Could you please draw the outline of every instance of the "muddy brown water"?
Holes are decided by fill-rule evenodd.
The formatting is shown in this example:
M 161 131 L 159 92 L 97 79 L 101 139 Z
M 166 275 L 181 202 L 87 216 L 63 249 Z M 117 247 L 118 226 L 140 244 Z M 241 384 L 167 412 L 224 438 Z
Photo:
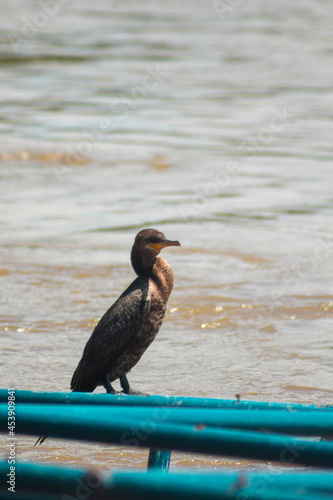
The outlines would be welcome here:
M 128 377 L 133 387 L 149 393 L 234 398 L 299 402 L 331 403 L 333 394 L 332 182 L 333 88 L 331 27 L 333 7 L 325 2 L 239 2 L 224 13 L 212 2 L 124 2 L 66 2 L 53 15 L 42 12 L 39 3 L 18 1 L 2 4 L 0 26 L 0 91 L 1 107 L 0 130 L 0 287 L 1 386 L 44 391 L 66 391 L 85 344 L 97 320 L 133 278 L 128 256 L 135 234 L 144 227 L 156 227 L 183 246 L 162 251 L 174 269 L 175 283 L 162 329 L 157 338 Z M 39 449 L 33 448 L 34 437 L 19 437 L 17 452 L 20 460 L 62 462 L 110 470 L 145 466 L 148 451 L 49 439 Z M 245 461 L 175 453 L 171 467 L 218 468 L 250 465 Z

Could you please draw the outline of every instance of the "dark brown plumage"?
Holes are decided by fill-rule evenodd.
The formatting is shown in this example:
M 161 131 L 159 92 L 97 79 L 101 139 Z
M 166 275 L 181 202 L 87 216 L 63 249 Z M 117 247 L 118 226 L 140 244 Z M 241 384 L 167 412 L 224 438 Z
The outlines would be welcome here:
M 96 326 L 84 349 L 82 357 L 73 375 L 71 382 L 71 389 L 75 392 L 92 392 L 98 385 L 103 385 L 108 393 L 115 393 L 110 383 L 119 378 L 123 391 L 128 394 L 134 394 L 129 385 L 126 375 L 139 360 L 144 352 L 154 339 L 160 328 L 164 317 L 167 302 L 173 286 L 173 272 L 167 261 L 157 256 L 162 249 L 169 246 L 180 246 L 180 242 L 167 240 L 164 234 L 154 229 L 145 229 L 137 234 L 131 253 L 131 260 L 133 268 L 138 276 L 109 309 L 105 313 Z M 42 436 L 36 441 L 35 446 L 44 442 L 47 436 Z
M 126 375 L 137 363 L 145 351 L 154 339 L 160 328 L 164 317 L 167 302 L 173 286 L 173 272 L 167 261 L 157 256 L 162 249 L 168 246 L 180 246 L 180 242 L 167 240 L 164 234 L 154 229 L 146 229 L 137 233 L 131 254 L 132 267 L 138 276 L 111 307 L 105 313 L 96 326 L 84 349 L 82 357 L 73 375 L 71 383 L 71 389 L 76 392 L 92 392 L 98 385 L 103 385 L 107 392 L 115 392 L 110 384 L 119 377 L 123 392 L 132 393 Z

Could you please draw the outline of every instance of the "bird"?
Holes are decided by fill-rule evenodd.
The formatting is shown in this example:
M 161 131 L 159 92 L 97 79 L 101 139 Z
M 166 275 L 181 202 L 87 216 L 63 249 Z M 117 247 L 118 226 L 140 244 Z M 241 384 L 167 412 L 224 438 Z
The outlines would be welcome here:
M 173 287 L 174 280 L 172 268 L 165 260 L 157 256 L 164 247 L 180 246 L 179 241 L 170 241 L 158 230 L 149 228 L 141 231 L 137 234 L 131 251 L 131 261 L 133 269 L 138 276 L 107 311 L 98 322 L 84 349 L 82 357 L 73 375 L 71 382 L 71 389 L 75 392 L 93 392 L 97 386 L 103 385 L 107 393 L 116 393 L 111 384 L 118 377 L 124 393 L 128 394 L 132 393 L 126 375 L 137 363 L 156 336 L 162 324 L 166 309 L 167 302 Z
M 126 375 L 138 362 L 143 354 L 155 338 L 162 324 L 166 309 L 167 302 L 173 287 L 174 279 L 172 268 L 166 260 L 157 256 L 164 247 L 180 246 L 179 241 L 168 240 L 162 232 L 152 228 L 148 228 L 140 231 L 135 238 L 131 253 L 131 262 L 136 278 L 105 313 L 98 322 L 86 344 L 81 358 L 71 380 L 71 391 L 76 392 L 93 392 L 97 386 L 104 386 L 107 393 L 113 394 L 117 392 L 111 385 L 114 380 L 119 379 L 123 394 L 137 394 L 130 386 Z M 40 437 L 35 444 L 44 442 L 44 438 Z

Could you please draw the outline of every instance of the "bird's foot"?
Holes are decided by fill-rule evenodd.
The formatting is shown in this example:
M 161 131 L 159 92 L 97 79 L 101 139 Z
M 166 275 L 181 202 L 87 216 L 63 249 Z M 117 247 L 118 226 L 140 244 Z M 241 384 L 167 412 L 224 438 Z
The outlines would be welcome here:
M 125 374 L 120 377 L 120 382 L 122 389 L 123 394 L 139 396 L 149 396 L 149 394 L 144 393 L 137 391 L 133 391 L 130 386 L 127 378 Z
M 134 389 L 129 388 L 129 391 L 125 393 L 124 391 L 123 394 L 125 394 L 135 396 L 149 396 L 149 394 L 143 392 L 137 391 L 132 390 Z

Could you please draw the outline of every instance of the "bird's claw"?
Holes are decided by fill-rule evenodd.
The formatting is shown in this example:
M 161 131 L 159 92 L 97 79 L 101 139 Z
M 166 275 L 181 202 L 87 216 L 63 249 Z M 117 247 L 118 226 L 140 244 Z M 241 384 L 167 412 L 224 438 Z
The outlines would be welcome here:
M 134 391 L 134 390 L 130 388 L 128 392 L 124 392 L 123 390 L 122 394 L 124 394 L 134 396 L 149 396 L 149 394 L 142 392 L 138 391 Z

